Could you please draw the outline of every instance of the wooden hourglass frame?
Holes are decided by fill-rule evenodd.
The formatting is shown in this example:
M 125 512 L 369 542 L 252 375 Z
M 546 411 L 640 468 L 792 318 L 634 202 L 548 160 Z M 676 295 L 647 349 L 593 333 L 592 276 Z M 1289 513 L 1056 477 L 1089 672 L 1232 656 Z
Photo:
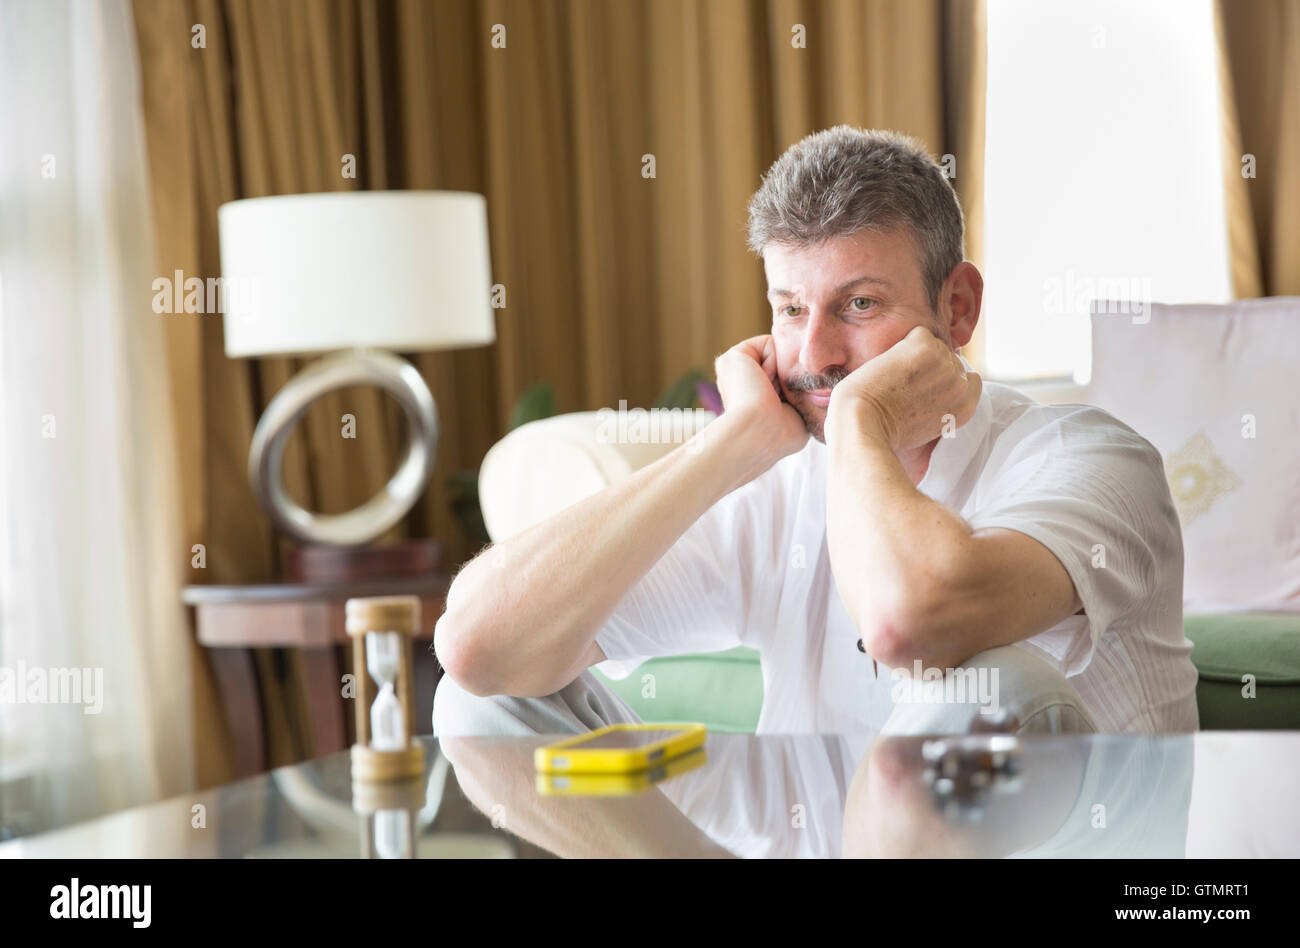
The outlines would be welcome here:
M 352 775 L 354 781 L 398 781 L 423 776 L 425 763 L 423 746 L 413 738 L 414 707 L 411 660 L 411 640 L 420 625 L 420 602 L 417 596 L 350 598 L 346 603 L 346 630 L 353 645 L 353 672 L 356 677 L 356 742 L 351 749 Z M 393 633 L 399 636 L 400 646 L 394 692 L 402 710 L 404 746 L 393 749 L 382 749 L 372 746 L 371 710 L 382 687 L 371 678 L 367 657 L 367 635 Z

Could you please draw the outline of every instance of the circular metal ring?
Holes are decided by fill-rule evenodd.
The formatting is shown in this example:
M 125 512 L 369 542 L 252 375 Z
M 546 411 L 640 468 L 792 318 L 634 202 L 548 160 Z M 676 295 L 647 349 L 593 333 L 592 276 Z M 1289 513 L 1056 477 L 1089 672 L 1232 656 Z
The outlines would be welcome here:
M 324 358 L 308 366 L 280 390 L 268 405 L 255 430 L 249 457 L 249 477 L 255 496 L 279 529 L 302 542 L 346 546 L 363 546 L 392 527 L 411 509 L 429 480 L 439 433 L 435 402 L 419 371 L 410 363 L 386 351 L 366 349 L 348 351 Z M 282 483 L 282 452 L 296 424 L 313 402 L 329 391 L 355 385 L 376 385 L 392 395 L 402 406 L 409 422 L 409 438 L 404 456 L 384 489 L 366 503 L 344 514 L 323 515 L 305 509 L 290 498 Z

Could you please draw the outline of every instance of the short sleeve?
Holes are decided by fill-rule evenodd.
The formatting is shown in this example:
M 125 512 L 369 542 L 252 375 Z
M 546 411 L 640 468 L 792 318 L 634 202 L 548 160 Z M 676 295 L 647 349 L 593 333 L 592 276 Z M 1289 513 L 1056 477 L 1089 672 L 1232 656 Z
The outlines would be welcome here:
M 1065 568 L 1084 607 L 1085 615 L 1073 617 L 1020 643 L 1053 664 L 1068 677 L 1087 669 L 1100 636 L 1116 626 L 1141 622 L 1163 603 L 1156 591 L 1168 582 L 1178 583 L 1177 598 L 1181 600 L 1182 546 L 1180 529 L 1159 453 L 1135 432 L 1100 410 L 1081 407 L 1022 438 L 1009 439 L 1016 447 L 980 487 L 975 511 L 966 517 L 972 529 L 1006 528 L 1031 536 L 1052 552 Z
M 594 667 L 612 679 L 622 679 L 648 658 L 721 651 L 749 643 L 751 624 L 773 584 L 759 585 L 754 582 L 759 549 L 771 548 L 771 541 L 754 542 L 764 530 L 770 531 L 771 511 L 761 500 L 768 485 L 763 477 L 728 495 L 704 513 L 625 596 L 594 639 L 608 659 Z

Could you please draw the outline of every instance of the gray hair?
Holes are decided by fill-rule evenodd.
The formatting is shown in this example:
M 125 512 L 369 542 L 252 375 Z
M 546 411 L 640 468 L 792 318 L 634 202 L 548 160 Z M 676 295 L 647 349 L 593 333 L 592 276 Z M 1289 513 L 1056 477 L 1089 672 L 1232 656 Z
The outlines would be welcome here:
M 860 129 L 841 125 L 809 135 L 789 148 L 769 169 L 749 205 L 749 248 L 760 255 L 769 244 L 804 247 L 867 230 L 882 232 L 901 227 L 909 231 L 921 255 L 921 271 L 931 308 L 937 311 L 940 290 L 949 273 L 963 260 L 964 219 L 956 194 L 943 171 L 918 140 L 892 131 Z

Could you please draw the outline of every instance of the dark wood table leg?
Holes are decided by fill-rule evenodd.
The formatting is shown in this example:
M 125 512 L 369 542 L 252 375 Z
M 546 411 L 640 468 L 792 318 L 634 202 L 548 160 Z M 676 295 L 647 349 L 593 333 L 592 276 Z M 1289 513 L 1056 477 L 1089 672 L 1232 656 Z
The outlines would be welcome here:
M 210 648 L 209 652 L 223 712 L 232 740 L 236 780 L 262 773 L 267 770 L 266 741 L 263 729 L 263 710 L 255 667 L 250 650 L 242 648 Z
M 312 756 L 319 756 L 346 749 L 348 740 L 344 705 L 341 667 L 334 645 L 322 648 L 301 648 L 300 655 L 308 706 L 309 726 L 313 741 Z

